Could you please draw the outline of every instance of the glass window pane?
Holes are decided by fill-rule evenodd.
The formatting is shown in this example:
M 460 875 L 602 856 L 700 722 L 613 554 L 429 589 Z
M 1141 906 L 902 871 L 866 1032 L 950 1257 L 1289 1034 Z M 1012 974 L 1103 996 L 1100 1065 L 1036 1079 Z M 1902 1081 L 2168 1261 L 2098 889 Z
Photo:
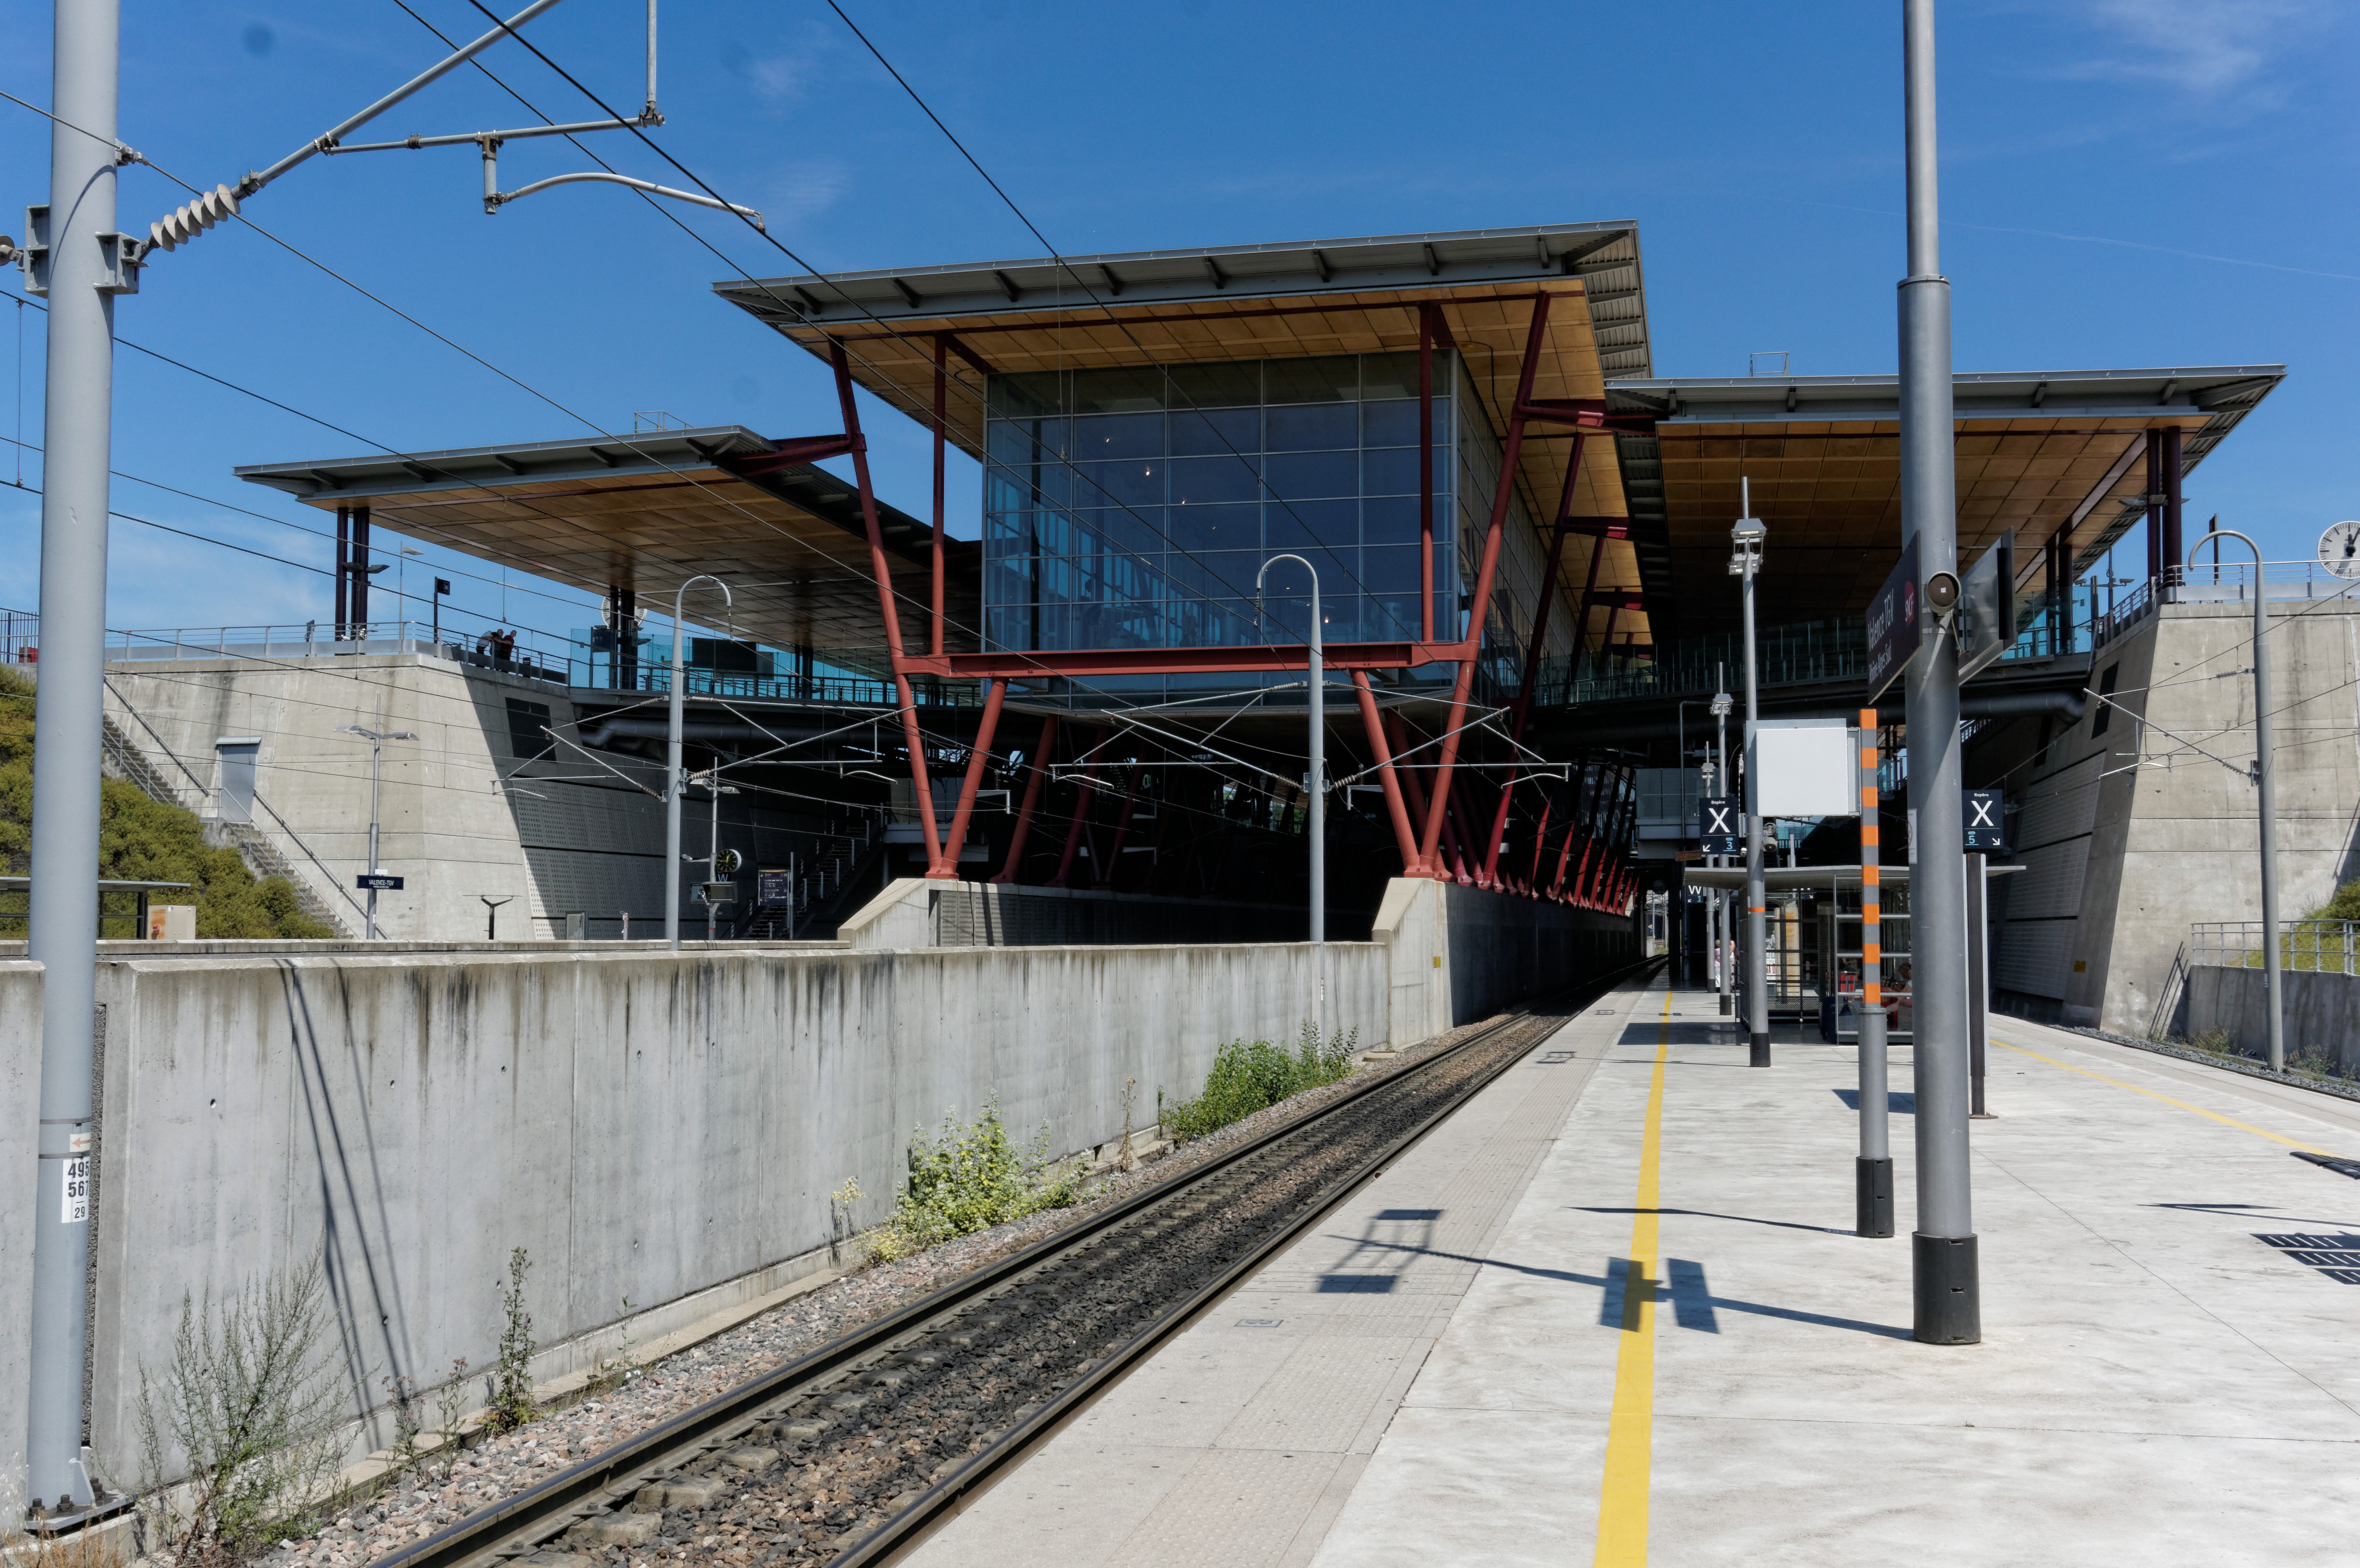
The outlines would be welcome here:
M 1079 461 L 1142 457 L 1160 458 L 1163 454 L 1163 418 L 1153 414 L 1121 414 L 1076 419 L 1074 422 L 1073 456 Z
M 1252 405 L 1261 402 L 1261 365 L 1257 362 L 1179 365 L 1169 371 L 1170 405 L 1174 409 L 1200 409 Z
M 1164 531 L 1164 508 L 1153 506 L 1142 506 L 1126 509 L 1109 509 L 1082 514 L 1108 552 L 1131 555 L 1160 553 L 1169 547 Z
M 1419 584 L 1419 552 L 1414 545 L 1364 548 L 1360 553 L 1360 579 L 1366 591 L 1382 595 L 1405 595 L 1413 613 Z
M 1265 461 L 1265 477 L 1272 496 L 1284 499 L 1355 496 L 1359 492 L 1358 454 L 1349 451 L 1338 452 L 1316 452 L 1270 456 Z
M 1362 543 L 1369 544 L 1415 546 L 1421 537 L 1422 501 L 1417 496 L 1407 496 L 1365 500 L 1362 505 Z M 1442 509 L 1437 506 L 1437 523 Z
M 1161 409 L 1164 406 L 1163 371 L 1155 367 L 1117 367 L 1071 373 L 1074 413 L 1119 413 Z
M 1079 464 L 1074 489 L 1076 506 L 1100 507 L 1110 506 L 1160 505 L 1164 497 L 1164 465 L 1160 458 L 1085 463 Z
M 1372 450 L 1362 452 L 1361 494 L 1365 495 L 1418 495 L 1421 484 L 1421 470 L 1418 448 L 1410 447 Z
M 1253 550 L 1260 546 L 1260 506 L 1251 503 L 1240 505 L 1173 506 L 1168 510 L 1165 529 L 1173 548 L 1200 554 L 1207 550 Z
M 1358 397 L 1359 373 L 1357 356 L 1343 355 L 1297 360 L 1263 361 L 1265 401 L 1271 404 L 1349 402 Z
M 1252 501 L 1259 495 L 1259 480 L 1251 457 L 1222 456 L 1175 460 L 1170 466 L 1171 499 L 1175 505 L 1199 505 L 1229 502 Z
M 1310 545 L 1352 546 L 1359 542 L 1359 506 L 1355 501 L 1306 501 L 1264 506 L 1265 541 L 1270 550 L 1293 550 Z
M 1260 450 L 1260 410 L 1250 408 L 1196 412 L 1175 412 L 1169 417 L 1170 450 L 1174 455 L 1204 454 L 1243 454 L 1250 457 Z
M 1417 397 L 1419 382 L 1419 354 L 1414 350 L 1390 354 L 1360 355 L 1360 363 L 1361 378 L 1360 397 L 1368 399 Z M 1448 353 L 1438 348 L 1433 355 L 1437 389 L 1444 385 L 1443 365 Z
M 1021 417 L 1040 414 L 1055 414 L 1063 411 L 1064 398 L 1063 372 L 1050 372 L 996 375 L 988 379 L 988 406 L 994 414 Z
M 1352 448 L 1358 444 L 1355 408 L 1348 403 L 1274 408 L 1268 410 L 1266 423 L 1266 449 L 1273 452 Z
M 1361 444 L 1371 447 L 1415 446 L 1418 441 L 1419 403 L 1412 401 L 1367 403 L 1361 406 Z M 1436 411 L 1437 430 L 1447 429 L 1444 409 L 1438 405 Z

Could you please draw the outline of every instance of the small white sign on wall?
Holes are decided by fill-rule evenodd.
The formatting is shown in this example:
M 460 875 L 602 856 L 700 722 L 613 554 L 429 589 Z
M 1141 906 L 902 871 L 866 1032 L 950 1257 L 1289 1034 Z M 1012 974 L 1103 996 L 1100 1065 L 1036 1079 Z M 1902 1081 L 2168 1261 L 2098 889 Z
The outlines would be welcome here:
M 1840 718 L 1758 721 L 1750 727 L 1749 763 L 1754 769 L 1757 811 L 1762 816 L 1795 818 L 1858 816 L 1860 789 L 1853 731 L 1845 719 Z

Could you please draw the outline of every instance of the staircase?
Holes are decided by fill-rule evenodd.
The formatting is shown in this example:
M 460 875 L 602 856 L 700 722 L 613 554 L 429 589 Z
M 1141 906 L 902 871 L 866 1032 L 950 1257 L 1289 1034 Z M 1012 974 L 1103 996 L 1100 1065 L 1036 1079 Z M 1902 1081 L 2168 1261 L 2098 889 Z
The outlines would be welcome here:
M 266 833 L 252 824 L 203 817 L 210 792 L 188 764 L 169 750 L 126 702 L 123 712 L 189 782 L 176 788 L 112 711 L 103 712 L 102 772 L 133 784 L 154 800 L 192 811 L 203 820 L 205 843 L 235 849 L 257 880 L 279 877 L 291 887 L 300 910 L 343 940 L 352 940 L 356 934 Z M 257 792 L 255 809 L 267 813 L 300 849 L 301 843 Z M 321 874 L 334 885 L 333 875 L 311 856 Z M 120 703 L 121 694 L 108 689 Z

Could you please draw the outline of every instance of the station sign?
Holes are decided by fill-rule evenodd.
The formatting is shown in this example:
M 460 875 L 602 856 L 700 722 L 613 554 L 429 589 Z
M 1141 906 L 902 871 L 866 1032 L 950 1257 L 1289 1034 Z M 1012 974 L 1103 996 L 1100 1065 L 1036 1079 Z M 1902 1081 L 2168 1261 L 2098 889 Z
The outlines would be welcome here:
M 1962 790 L 1962 847 L 1965 852 L 1984 854 L 2005 853 L 2003 791 L 1984 789 Z
M 1917 541 L 1914 537 L 1903 546 L 1899 561 L 1872 601 L 1866 617 L 1869 702 L 1874 702 L 1904 670 L 1916 652 L 1919 639 L 1918 606 L 1918 590 Z
M 1699 834 L 1701 854 L 1729 855 L 1744 853 L 1738 800 L 1732 796 L 1699 798 Z
M 402 890 L 404 887 L 404 878 L 399 876 L 378 873 L 366 873 L 356 876 L 355 885 L 356 888 L 366 890 Z

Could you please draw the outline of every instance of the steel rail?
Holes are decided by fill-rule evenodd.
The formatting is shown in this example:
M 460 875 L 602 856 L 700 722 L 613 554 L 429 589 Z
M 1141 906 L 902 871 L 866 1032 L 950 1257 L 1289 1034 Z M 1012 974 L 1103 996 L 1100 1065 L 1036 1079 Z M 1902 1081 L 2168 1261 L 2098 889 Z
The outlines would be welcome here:
M 430 1537 L 374 1561 L 370 1568 L 492 1568 L 551 1544 L 573 1524 L 606 1516 L 641 1486 L 677 1472 L 699 1456 L 735 1444 L 746 1430 L 770 1419 L 770 1410 L 839 1369 L 881 1352 L 926 1322 L 1000 1292 L 1023 1276 L 1089 1245 L 1150 1209 L 1169 1203 L 1304 1131 L 1327 1122 L 1372 1094 L 1403 1084 L 1525 1022 L 1550 1001 L 1597 996 L 1664 961 L 1654 956 L 1551 994 L 1400 1073 L 1370 1079 L 1318 1109 L 1131 1195 L 1090 1219 L 1016 1252 L 662 1423 Z M 1155 1317 L 1130 1340 L 1036 1406 L 983 1449 L 827 1562 L 830 1568 L 861 1568 L 884 1562 L 915 1542 L 1073 1414 L 1522 1059 L 1511 1054 L 1469 1081 L 1427 1116 L 1368 1155 L 1182 1301 Z

